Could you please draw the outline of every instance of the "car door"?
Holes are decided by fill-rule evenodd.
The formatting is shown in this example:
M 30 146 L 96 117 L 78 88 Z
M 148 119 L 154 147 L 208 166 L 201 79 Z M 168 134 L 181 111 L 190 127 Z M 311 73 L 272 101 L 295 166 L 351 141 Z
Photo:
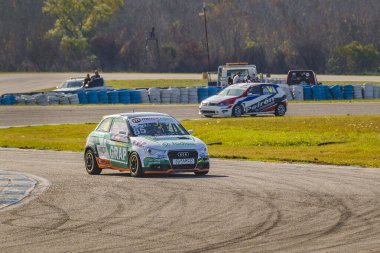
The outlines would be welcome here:
M 268 84 L 263 84 L 262 86 L 261 84 L 262 92 L 262 96 L 261 96 L 259 101 L 258 102 L 257 110 L 260 112 L 270 112 L 274 110 L 276 105 L 275 102 L 275 97 L 277 93 L 277 92 L 276 88 L 272 85 Z
M 103 161 L 104 167 L 106 164 L 105 162 L 109 160 L 106 147 L 106 140 L 109 139 L 110 133 L 109 133 L 112 121 L 111 117 L 107 118 L 105 118 L 98 126 L 95 132 L 92 137 L 94 140 L 100 161 Z
M 110 159 L 112 168 L 121 170 L 128 169 L 128 155 L 131 150 L 131 144 L 127 124 L 125 119 L 121 117 L 117 117 L 119 118 L 114 118 L 110 130 L 110 136 L 107 140 L 106 143 L 108 155 Z
M 262 95 L 260 86 L 256 85 L 254 86 L 253 86 L 248 90 L 246 98 L 244 100 L 244 109 L 247 114 L 253 113 L 257 111 L 257 104 L 261 96 Z

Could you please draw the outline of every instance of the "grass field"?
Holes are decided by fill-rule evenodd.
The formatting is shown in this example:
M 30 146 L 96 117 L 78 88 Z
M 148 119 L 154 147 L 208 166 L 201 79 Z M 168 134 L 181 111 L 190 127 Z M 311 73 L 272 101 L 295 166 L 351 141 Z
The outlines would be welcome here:
M 184 126 L 195 131 L 194 135 L 200 138 L 207 143 L 220 143 L 215 145 L 208 145 L 211 157 L 237 159 L 245 159 L 261 161 L 270 161 L 346 165 L 355 165 L 367 167 L 380 167 L 380 116 L 326 116 L 324 117 L 262 117 L 194 120 L 182 121 Z M 88 134 L 94 129 L 95 124 L 75 124 L 71 125 L 38 126 L 32 127 L 17 127 L 5 129 L 0 129 L 0 147 L 11 147 L 73 151 L 82 151 Z

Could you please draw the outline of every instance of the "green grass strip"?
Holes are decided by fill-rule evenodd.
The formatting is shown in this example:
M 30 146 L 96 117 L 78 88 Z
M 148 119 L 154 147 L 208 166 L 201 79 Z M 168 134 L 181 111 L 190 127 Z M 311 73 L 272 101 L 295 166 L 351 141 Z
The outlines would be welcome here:
M 189 120 L 182 121 L 184 126 L 195 131 L 195 135 L 207 143 L 216 143 L 208 146 L 211 157 L 235 159 L 244 159 L 262 161 L 269 161 L 345 165 L 353 165 L 367 167 L 380 167 L 380 116 L 343 116 L 293 117 L 288 116 L 284 117 L 250 117 L 219 119 Z M 64 125 L 57 125 L 9 128 L 0 130 L 0 146 L 36 149 L 46 149 L 70 151 L 83 151 L 87 135 L 94 129 L 95 124 L 68 124 Z

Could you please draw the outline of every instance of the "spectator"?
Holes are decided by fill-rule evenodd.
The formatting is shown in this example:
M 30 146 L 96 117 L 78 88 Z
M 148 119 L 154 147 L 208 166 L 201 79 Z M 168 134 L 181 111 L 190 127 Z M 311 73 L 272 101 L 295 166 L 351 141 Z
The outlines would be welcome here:
M 85 85 L 89 83 L 91 81 L 90 74 L 87 73 L 86 78 L 84 80 L 83 85 Z
M 233 84 L 236 84 L 241 82 L 240 78 L 241 72 L 237 72 L 236 76 L 233 78 Z
M 93 76 L 91 76 L 91 80 L 98 78 L 100 78 L 99 71 L 97 70 L 96 69 Z

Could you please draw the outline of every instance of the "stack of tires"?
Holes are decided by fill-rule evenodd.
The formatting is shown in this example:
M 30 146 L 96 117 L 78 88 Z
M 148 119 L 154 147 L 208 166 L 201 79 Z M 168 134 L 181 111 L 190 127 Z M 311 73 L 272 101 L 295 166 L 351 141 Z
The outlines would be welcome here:
M 4 105 L 12 105 L 16 104 L 16 97 L 13 95 L 6 95 L 2 97 L 1 100 L 1 104 Z
M 352 100 L 353 98 L 353 86 L 351 85 L 346 85 L 344 86 L 343 87 L 343 95 L 344 99 L 348 100 Z
M 323 86 L 325 94 L 325 99 L 330 100 L 334 99 L 333 98 L 332 94 L 329 88 L 329 86 Z
M 197 88 L 198 102 L 200 102 L 208 97 L 208 88 L 206 87 L 199 87 Z
M 341 86 L 339 85 L 335 85 L 333 86 L 330 87 L 331 94 L 332 92 L 333 99 L 341 100 L 343 99 L 343 95 L 341 91 Z
M 130 91 L 128 90 L 120 90 L 118 91 L 119 95 L 119 102 L 125 104 L 130 104 L 131 102 L 130 95 Z
M 68 94 L 67 96 L 69 100 L 70 104 L 79 104 L 79 99 L 77 94 Z
M 362 85 L 358 84 L 354 84 L 353 87 L 353 95 L 354 99 L 362 99 L 363 97 L 362 89 Z
M 153 88 L 149 88 L 148 91 L 150 103 L 161 103 L 160 93 L 160 89 L 159 88 L 151 87 Z
M 325 90 L 323 86 L 321 85 L 316 85 L 312 86 L 312 95 L 314 100 L 322 100 L 326 99 L 325 92 Z
M 293 87 L 292 85 L 292 90 L 293 96 L 295 100 L 300 100 L 300 101 L 304 100 L 304 98 L 303 87 L 299 85 L 294 85 Z
M 107 91 L 108 101 L 111 104 L 115 104 L 119 103 L 119 92 L 117 91 L 109 91 L 108 93 Z
M 208 89 L 208 97 L 210 97 L 215 95 L 219 92 L 218 91 L 217 87 L 213 87 L 209 86 Z
M 171 90 L 169 89 L 161 89 L 160 92 L 160 98 L 162 103 L 170 103 L 171 95 Z
M 313 99 L 313 95 L 311 86 L 309 85 L 304 85 L 303 88 L 303 99 L 306 100 L 311 100 Z
M 87 97 L 85 92 L 80 92 L 78 93 L 77 94 L 79 99 L 79 103 L 82 104 L 88 104 L 88 102 Z M 50 104 L 50 101 L 49 102 Z
M 97 92 L 98 94 L 98 99 L 100 104 L 108 104 L 108 98 L 107 91 L 99 91 Z
M 180 101 L 180 92 L 179 88 L 172 87 L 168 89 L 171 90 L 170 99 L 170 103 L 179 103 Z
M 375 85 L 373 86 L 374 90 L 374 94 L 373 97 L 377 99 L 380 98 L 380 85 Z
M 98 93 L 95 91 L 88 91 L 87 93 L 86 91 L 87 100 L 89 104 L 98 104 L 99 102 Z M 61 105 L 61 101 L 60 99 L 60 103 Z
M 139 89 L 141 90 L 137 90 L 140 92 L 141 102 L 146 104 L 147 103 L 151 102 L 150 101 L 148 93 L 149 92 L 145 89 Z
M 374 88 L 372 84 L 369 84 L 367 83 L 363 85 L 364 94 L 364 98 L 367 99 L 372 99 L 374 98 L 373 94 L 374 96 Z
M 142 103 L 141 94 L 139 90 L 130 90 L 130 103 L 133 104 L 137 104 Z
M 291 92 L 288 84 L 280 84 L 281 89 L 282 88 L 286 95 L 288 100 L 293 100 L 293 96 Z
M 189 103 L 198 103 L 198 96 L 197 87 L 188 87 L 186 88 L 188 91 L 188 95 Z
M 180 90 L 180 103 L 189 103 L 189 90 L 185 87 L 181 87 Z

